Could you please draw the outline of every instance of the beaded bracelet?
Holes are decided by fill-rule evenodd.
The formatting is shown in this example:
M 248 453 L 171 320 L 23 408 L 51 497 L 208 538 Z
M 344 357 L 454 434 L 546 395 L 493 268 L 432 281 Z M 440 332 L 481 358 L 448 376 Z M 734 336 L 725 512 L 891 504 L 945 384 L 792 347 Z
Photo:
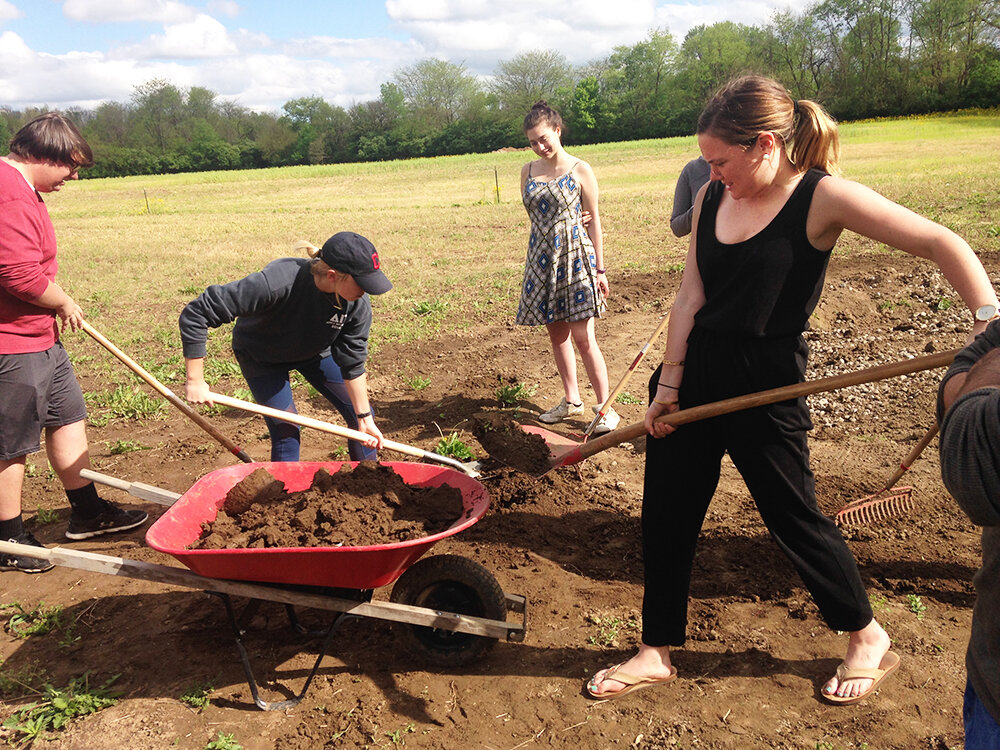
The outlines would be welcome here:
M 663 360 L 662 363 L 665 366 L 685 366 L 685 360 L 676 361 L 670 360 Z

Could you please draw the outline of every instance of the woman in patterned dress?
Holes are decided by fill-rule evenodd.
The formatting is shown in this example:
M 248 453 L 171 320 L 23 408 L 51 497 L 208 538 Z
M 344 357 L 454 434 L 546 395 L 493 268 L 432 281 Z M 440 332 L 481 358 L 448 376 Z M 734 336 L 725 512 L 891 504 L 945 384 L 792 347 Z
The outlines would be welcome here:
M 516 322 L 522 325 L 546 325 L 565 396 L 559 404 L 539 416 L 542 422 L 555 423 L 584 412 L 577 379 L 574 343 L 578 349 L 598 401 L 594 413 L 607 399 L 609 392 L 606 363 L 595 338 L 594 321 L 605 309 L 609 288 L 605 273 L 597 181 L 590 164 L 569 155 L 561 146 L 563 123 L 559 113 L 540 100 L 531 109 L 524 121 L 524 131 L 531 147 L 539 158 L 525 165 L 521 173 L 521 192 L 531 225 L 524 280 Z M 617 428 L 620 418 L 612 408 L 594 429 L 597 434 Z M 584 212 L 590 213 L 586 226 L 581 219 Z

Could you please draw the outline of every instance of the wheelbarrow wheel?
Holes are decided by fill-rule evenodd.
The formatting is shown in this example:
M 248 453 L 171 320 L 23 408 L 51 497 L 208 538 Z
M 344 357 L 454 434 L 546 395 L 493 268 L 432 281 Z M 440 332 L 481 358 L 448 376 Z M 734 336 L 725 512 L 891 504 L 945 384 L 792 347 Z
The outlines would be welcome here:
M 487 569 L 470 559 L 455 555 L 437 555 L 420 560 L 408 569 L 397 581 L 390 595 L 391 602 L 495 620 L 505 620 L 507 616 L 506 596 L 497 581 Z M 458 666 L 471 663 L 480 658 L 496 643 L 497 639 L 424 626 L 398 624 L 404 639 L 429 662 L 439 666 Z

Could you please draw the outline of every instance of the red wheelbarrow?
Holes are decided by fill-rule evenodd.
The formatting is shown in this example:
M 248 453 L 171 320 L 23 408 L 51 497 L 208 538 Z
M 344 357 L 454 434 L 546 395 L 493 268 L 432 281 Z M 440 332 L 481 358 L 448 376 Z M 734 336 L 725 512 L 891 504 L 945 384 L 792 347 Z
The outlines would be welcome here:
M 178 558 L 189 570 L 55 547 L 47 550 L 0 541 L 0 552 L 43 557 L 58 565 L 200 589 L 219 597 L 225 606 L 255 705 L 264 710 L 280 710 L 297 704 L 309 688 L 338 626 L 347 618 L 371 617 L 398 623 L 409 645 L 434 665 L 459 666 L 477 660 L 502 637 L 509 641 L 523 641 L 526 628 L 525 597 L 505 593 L 491 573 L 475 561 L 456 555 L 438 555 L 420 559 L 435 543 L 474 524 L 488 510 L 489 494 L 477 480 L 449 468 L 406 462 L 386 462 L 409 486 L 451 486 L 461 490 L 465 512 L 450 528 L 430 536 L 392 544 L 347 547 L 186 550 L 201 535 L 201 523 L 213 521 L 229 490 L 253 471 L 263 467 L 292 492 L 307 488 L 320 467 L 335 474 L 342 462 L 238 464 L 208 473 L 181 496 L 143 483 L 128 482 L 91 471 L 83 472 L 87 478 L 121 489 L 137 497 L 171 506 L 149 529 L 145 538 L 150 547 Z M 318 657 L 300 692 L 291 700 L 269 703 L 261 699 L 242 637 L 246 625 L 264 600 L 285 604 L 291 624 L 301 632 L 294 606 L 331 610 L 336 614 L 322 635 Z M 394 584 L 389 601 L 372 601 L 373 588 Z M 230 596 L 247 597 L 250 601 L 237 617 Z M 507 622 L 510 611 L 520 614 L 520 622 Z

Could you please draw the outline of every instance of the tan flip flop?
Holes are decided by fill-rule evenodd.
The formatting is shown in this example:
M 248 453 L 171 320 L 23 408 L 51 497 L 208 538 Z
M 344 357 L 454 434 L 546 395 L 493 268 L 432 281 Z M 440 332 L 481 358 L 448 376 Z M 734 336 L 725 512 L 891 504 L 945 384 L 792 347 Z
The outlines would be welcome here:
M 677 669 L 671 665 L 671 674 L 664 678 L 657 678 L 639 677 L 618 671 L 624 662 L 610 667 L 600 681 L 611 679 L 622 683 L 627 686 L 617 692 L 603 693 L 594 692 L 596 675 L 589 680 L 586 686 L 587 693 L 593 698 L 599 700 L 609 700 L 616 699 L 635 691 L 648 687 L 667 684 L 675 680 L 677 676 Z
M 842 663 L 838 667 L 836 673 L 838 685 L 853 679 L 870 679 L 874 682 L 866 691 L 859 695 L 847 697 L 841 697 L 834 694 L 821 693 L 822 697 L 829 702 L 836 704 L 843 705 L 855 703 L 869 696 L 879 687 L 880 683 L 896 669 L 900 662 L 900 656 L 889 650 L 883 657 L 878 668 L 873 669 L 867 668 L 851 668 Z

